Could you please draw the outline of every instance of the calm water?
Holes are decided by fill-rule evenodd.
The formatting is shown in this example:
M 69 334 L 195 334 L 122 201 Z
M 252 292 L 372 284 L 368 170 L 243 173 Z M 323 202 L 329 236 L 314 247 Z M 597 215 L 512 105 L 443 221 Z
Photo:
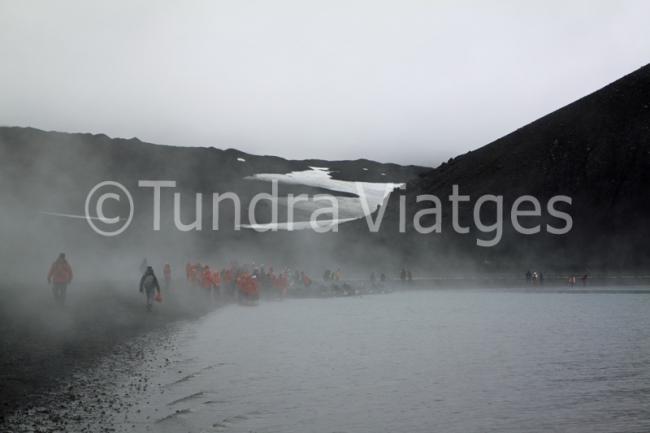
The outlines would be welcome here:
M 407 292 L 363 297 L 266 302 L 257 307 L 228 306 L 196 322 L 183 324 L 176 332 L 176 348 L 160 348 L 161 369 L 156 362 L 141 366 L 151 378 L 145 391 L 131 396 L 133 406 L 128 412 L 115 415 L 118 430 L 174 432 L 457 432 L 650 432 L 650 294 L 541 294 L 467 290 Z

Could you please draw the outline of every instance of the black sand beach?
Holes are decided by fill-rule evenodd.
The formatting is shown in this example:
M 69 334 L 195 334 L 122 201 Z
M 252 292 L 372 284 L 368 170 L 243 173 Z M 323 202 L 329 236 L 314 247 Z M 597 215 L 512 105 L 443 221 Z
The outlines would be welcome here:
M 152 313 L 146 313 L 144 306 L 144 301 L 136 288 L 105 284 L 94 285 L 90 290 L 81 282 L 75 282 L 69 289 L 65 308 L 55 305 L 45 283 L 41 291 L 17 286 L 0 288 L 0 332 L 2 346 L 0 352 L 0 382 L 2 386 L 2 403 L 0 407 L 0 424 L 10 414 L 19 409 L 28 412 L 37 408 L 51 407 L 73 402 L 79 398 L 74 389 L 67 390 L 65 397 L 68 401 L 51 401 L 61 398 L 61 390 L 72 377 L 97 364 L 103 355 L 115 351 L 124 351 L 124 367 L 130 362 L 136 362 L 145 356 L 137 338 L 158 338 L 165 333 L 167 326 L 181 319 L 196 317 L 210 310 L 213 305 L 177 293 L 163 300 L 163 304 L 157 304 Z M 83 399 L 91 405 L 96 399 Z M 92 384 L 88 383 L 87 391 L 92 389 Z

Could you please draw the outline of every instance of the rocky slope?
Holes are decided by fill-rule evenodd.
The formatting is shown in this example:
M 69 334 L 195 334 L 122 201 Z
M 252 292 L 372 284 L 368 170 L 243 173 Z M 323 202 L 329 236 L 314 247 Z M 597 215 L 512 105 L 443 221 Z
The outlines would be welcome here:
M 417 194 L 434 194 L 443 200 L 443 233 L 439 235 L 399 236 L 395 234 L 398 215 L 397 194 L 393 194 L 385 228 L 369 242 L 390 245 L 407 261 L 425 262 L 423 266 L 433 266 L 437 263 L 472 263 L 482 269 L 537 266 L 552 269 L 581 270 L 641 270 L 650 268 L 650 248 L 647 244 L 649 237 L 650 204 L 647 198 L 650 185 L 650 66 L 646 66 L 597 91 L 535 121 L 483 147 L 450 160 L 409 182 L 407 190 L 407 222 L 412 229 L 412 218 L 416 211 L 431 205 L 414 203 Z M 474 227 L 469 235 L 457 235 L 450 227 L 450 206 L 445 204 L 454 184 L 459 185 L 461 194 L 470 194 L 473 203 L 482 194 L 504 195 L 504 239 L 496 247 L 488 248 L 476 246 L 476 238 L 491 239 L 493 234 L 481 233 Z M 563 207 L 573 218 L 573 229 L 563 236 L 545 234 L 544 222 L 560 225 L 542 209 L 542 218 L 525 220 L 529 226 L 542 222 L 542 233 L 537 235 L 521 235 L 511 230 L 510 207 L 516 197 L 526 194 L 536 196 L 543 206 L 554 195 L 565 195 L 572 198 L 572 205 Z M 461 221 L 472 225 L 472 204 L 461 209 Z M 487 206 L 482 215 L 488 223 L 495 211 Z

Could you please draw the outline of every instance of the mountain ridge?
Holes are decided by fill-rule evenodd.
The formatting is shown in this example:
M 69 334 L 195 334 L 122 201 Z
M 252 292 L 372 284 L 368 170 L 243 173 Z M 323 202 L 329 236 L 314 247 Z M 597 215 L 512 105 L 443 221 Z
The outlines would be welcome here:
M 389 244 L 404 262 L 425 262 L 423 266 L 448 259 L 486 268 L 485 263 L 496 264 L 493 268 L 512 266 L 526 267 L 534 264 L 551 268 L 643 269 L 650 267 L 650 249 L 643 240 L 650 236 L 646 223 L 650 218 L 650 206 L 644 198 L 650 188 L 650 67 L 649 64 L 490 143 L 445 162 L 408 182 L 405 193 L 398 192 L 391 195 L 382 232 L 367 239 L 370 244 Z M 572 197 L 573 202 L 570 208 L 574 225 L 568 235 L 553 237 L 545 235 L 525 236 L 510 232 L 504 233 L 504 240 L 495 248 L 480 248 L 473 240 L 482 234 L 474 228 L 468 236 L 455 234 L 449 226 L 449 208 L 443 208 L 443 234 L 430 236 L 415 235 L 395 236 L 398 213 L 397 197 L 405 194 L 408 205 L 406 222 L 412 230 L 412 218 L 416 212 L 430 207 L 415 203 L 416 195 L 431 194 L 446 199 L 454 184 L 459 185 L 460 192 L 476 198 L 485 194 L 504 196 L 504 210 L 518 197 L 525 194 L 534 195 L 543 201 L 560 194 Z M 461 209 L 461 222 L 472 221 L 471 209 Z M 409 250 L 422 253 L 423 261 Z M 430 224 L 433 218 L 425 218 Z

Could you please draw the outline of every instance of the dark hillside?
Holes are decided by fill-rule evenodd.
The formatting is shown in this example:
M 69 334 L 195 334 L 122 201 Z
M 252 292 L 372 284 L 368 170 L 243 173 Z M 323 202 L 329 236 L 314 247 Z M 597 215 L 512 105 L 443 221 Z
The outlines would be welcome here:
M 396 193 L 392 198 L 383 232 L 370 242 L 391 245 L 407 261 L 419 260 L 414 253 L 428 252 L 423 255 L 425 265 L 450 260 L 475 264 L 482 267 L 531 266 L 538 264 L 554 268 L 595 269 L 650 269 L 650 252 L 649 241 L 650 202 L 647 197 L 650 186 L 650 66 L 646 66 L 607 86 L 476 150 L 453 159 L 409 182 L 407 197 L 407 222 L 412 225 L 412 216 L 423 204 L 416 205 L 414 197 L 419 194 L 434 194 L 443 201 L 443 235 L 396 236 L 397 204 Z M 459 185 L 461 194 L 471 195 L 472 203 L 483 194 L 504 195 L 504 239 L 496 246 L 489 249 L 476 246 L 475 237 L 490 239 L 492 235 L 482 234 L 456 235 L 450 228 L 450 207 L 447 200 L 454 184 Z M 510 205 L 516 197 L 524 194 L 533 195 L 544 205 L 554 194 L 571 196 L 574 202 L 568 209 L 573 219 L 573 229 L 565 236 L 538 235 L 526 236 L 510 232 Z M 472 208 L 468 207 L 461 215 L 461 220 L 470 223 Z M 489 208 L 485 212 L 489 222 Z
M 283 173 L 306 170 L 311 166 L 328 167 L 334 179 L 353 179 L 367 181 L 404 182 L 429 169 L 424 167 L 402 166 L 363 160 L 351 161 L 289 160 L 273 156 L 252 155 L 233 149 L 198 148 L 165 146 L 142 142 L 137 139 L 115 139 L 102 135 L 47 132 L 32 128 L 2 127 L 0 131 L 0 195 L 3 205 L 0 211 L 0 231 L 6 266 L 23 266 L 41 253 L 49 261 L 58 250 L 68 251 L 72 256 L 89 250 L 98 256 L 114 258 L 133 255 L 132 261 L 140 261 L 142 256 L 165 256 L 168 260 L 194 258 L 213 254 L 233 258 L 250 254 L 254 257 L 284 255 L 290 260 L 303 260 L 302 248 L 311 242 L 309 234 L 280 232 L 264 235 L 251 230 L 233 231 L 232 207 L 229 202 L 220 212 L 220 227 L 218 231 L 210 230 L 212 222 L 211 193 L 235 192 L 242 200 L 242 223 L 248 223 L 248 202 L 255 193 L 271 191 L 270 183 L 244 179 L 258 173 Z M 105 238 L 94 233 L 83 219 L 44 215 L 42 211 L 80 215 L 84 213 L 84 201 L 91 187 L 104 180 L 120 181 L 132 194 L 136 205 L 133 222 L 124 236 Z M 182 221 L 192 221 L 194 193 L 204 194 L 204 231 L 181 233 L 173 226 L 171 191 L 163 196 L 161 232 L 152 231 L 152 190 L 137 187 L 140 179 L 153 180 L 174 180 L 177 184 L 175 191 L 182 193 Z M 280 184 L 279 196 L 305 193 L 311 195 L 327 193 L 340 197 L 357 197 L 353 194 L 300 185 Z M 258 209 L 258 221 L 264 222 L 269 210 L 262 205 Z M 297 213 L 295 221 L 308 219 L 308 215 Z M 286 221 L 286 211 L 280 210 L 279 221 Z M 123 208 L 118 205 L 114 214 L 125 215 Z

